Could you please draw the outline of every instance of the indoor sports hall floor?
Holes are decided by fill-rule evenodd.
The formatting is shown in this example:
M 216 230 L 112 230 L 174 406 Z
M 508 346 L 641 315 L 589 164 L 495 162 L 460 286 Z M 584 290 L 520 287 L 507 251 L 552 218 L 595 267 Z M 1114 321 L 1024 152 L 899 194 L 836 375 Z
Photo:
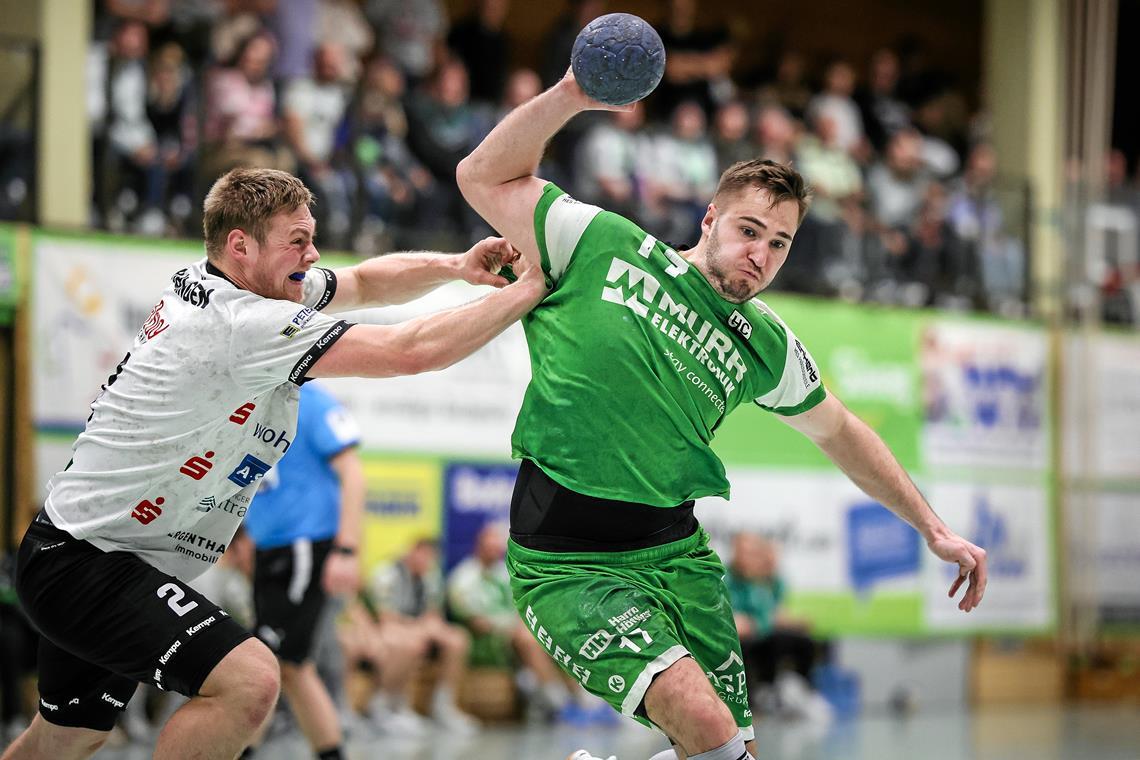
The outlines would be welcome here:
M 1116 705 L 1101 707 L 1006 707 L 980 712 L 935 711 L 932 707 L 905 718 L 875 714 L 833 723 L 828 727 L 765 718 L 756 725 L 762 760 L 1140 760 L 1140 705 Z M 428 741 L 394 742 L 378 737 L 353 737 L 347 744 L 347 756 L 351 760 L 563 760 L 572 750 L 584 747 L 599 755 L 616 754 L 619 760 L 644 760 L 666 746 L 662 737 L 633 723 L 613 728 L 522 727 L 491 727 L 469 740 L 449 740 L 444 735 Z M 264 760 L 307 760 L 312 756 L 298 735 L 287 735 L 266 745 L 256 756 Z M 150 757 L 151 746 L 137 745 L 100 752 L 101 760 L 142 760 Z

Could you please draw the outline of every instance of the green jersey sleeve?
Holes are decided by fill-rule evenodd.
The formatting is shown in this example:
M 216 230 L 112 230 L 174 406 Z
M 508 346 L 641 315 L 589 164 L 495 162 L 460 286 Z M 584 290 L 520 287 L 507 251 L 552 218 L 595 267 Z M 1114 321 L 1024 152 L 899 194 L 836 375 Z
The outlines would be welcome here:
M 785 339 L 785 358 L 783 370 L 776 386 L 753 401 L 760 407 L 784 416 L 793 416 L 809 410 L 824 400 L 826 394 L 817 365 L 809 353 L 792 331 L 769 307 L 758 300 L 754 300 L 755 304 L 778 325 L 783 328 Z
M 603 210 L 599 207 L 582 203 L 574 199 L 552 183 L 547 183 L 535 210 L 534 221 L 536 238 L 541 258 L 542 267 L 552 284 L 557 284 L 565 272 L 586 229 L 596 216 Z

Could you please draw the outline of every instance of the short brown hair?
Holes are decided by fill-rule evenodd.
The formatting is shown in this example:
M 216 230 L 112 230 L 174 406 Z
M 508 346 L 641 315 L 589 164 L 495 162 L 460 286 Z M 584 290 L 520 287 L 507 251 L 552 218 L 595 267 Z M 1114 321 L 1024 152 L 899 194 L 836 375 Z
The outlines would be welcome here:
M 712 201 L 716 203 L 726 196 L 732 195 L 749 188 L 763 189 L 768 191 L 772 199 L 773 205 L 793 199 L 798 205 L 798 223 L 802 223 L 812 199 L 812 190 L 797 171 L 789 166 L 765 159 L 754 159 L 736 163 L 725 170 L 720 179 Z
M 207 258 L 216 259 L 224 249 L 229 232 L 234 229 L 240 229 L 251 235 L 260 243 L 264 243 L 270 218 L 281 211 L 290 212 L 302 206 L 311 206 L 314 200 L 312 193 L 297 177 L 280 170 L 256 168 L 238 168 L 228 172 L 215 182 L 205 198 L 203 226 Z

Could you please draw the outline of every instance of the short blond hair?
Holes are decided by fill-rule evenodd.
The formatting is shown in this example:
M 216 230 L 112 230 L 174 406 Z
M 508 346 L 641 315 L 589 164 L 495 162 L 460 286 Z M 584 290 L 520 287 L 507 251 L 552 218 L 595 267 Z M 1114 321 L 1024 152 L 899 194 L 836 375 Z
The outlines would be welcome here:
M 205 198 L 203 226 L 207 257 L 215 261 L 224 250 L 229 232 L 234 229 L 240 229 L 251 235 L 260 243 L 264 244 L 271 218 L 278 213 L 294 211 L 302 206 L 311 206 L 314 201 L 312 193 L 297 177 L 281 170 L 256 168 L 239 168 L 230 171 L 216 180 Z
M 812 191 L 799 173 L 789 166 L 764 159 L 754 159 L 736 163 L 725 170 L 720 179 L 713 200 L 713 204 L 720 204 L 728 197 L 750 188 L 767 190 L 774 205 L 793 199 L 798 205 L 798 223 L 802 223 L 812 199 Z

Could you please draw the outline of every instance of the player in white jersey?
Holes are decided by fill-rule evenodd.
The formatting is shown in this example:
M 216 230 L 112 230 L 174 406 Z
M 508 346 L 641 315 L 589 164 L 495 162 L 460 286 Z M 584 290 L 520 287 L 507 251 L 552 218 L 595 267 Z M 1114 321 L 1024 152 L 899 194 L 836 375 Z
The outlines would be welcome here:
M 532 308 L 546 293 L 541 271 L 526 268 L 506 241 L 490 237 L 459 256 L 422 253 L 389 255 L 336 271 L 317 268 L 311 193 L 296 177 L 274 170 L 236 169 L 218 180 L 206 198 L 204 224 L 207 258 L 174 274 L 124 357 L 96 399 L 68 466 L 51 480 L 46 505 L 30 527 L 18 552 L 17 588 L 23 608 L 43 635 L 39 658 L 40 713 L 3 758 L 84 758 L 96 752 L 140 680 L 192 698 L 170 718 L 158 738 L 155 757 L 234 758 L 247 744 L 276 702 L 280 678 L 273 653 L 186 583 L 218 560 L 247 510 L 259 480 L 284 453 L 295 435 L 299 386 L 310 378 L 341 376 L 390 377 L 443 368 L 474 352 Z M 325 314 L 364 306 L 405 302 L 455 278 L 502 288 L 475 303 L 396 325 L 354 325 Z M 520 263 L 525 272 L 511 285 L 496 272 L 508 263 Z

